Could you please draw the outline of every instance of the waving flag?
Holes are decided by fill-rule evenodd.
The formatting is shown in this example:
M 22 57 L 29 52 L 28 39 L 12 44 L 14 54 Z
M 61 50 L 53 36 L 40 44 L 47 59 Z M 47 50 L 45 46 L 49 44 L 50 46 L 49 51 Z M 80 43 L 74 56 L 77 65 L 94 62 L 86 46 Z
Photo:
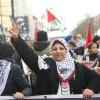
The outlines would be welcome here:
M 91 41 L 92 43 L 92 35 L 91 31 L 90 20 L 88 23 L 88 28 L 86 36 L 86 42 L 85 47 L 86 49 L 88 45 Z
M 54 29 L 60 29 L 58 28 L 63 25 L 62 24 L 52 13 L 48 10 L 47 11 L 47 17 L 49 25 L 49 27 L 51 30 Z
M 47 10 L 47 12 L 48 22 L 51 22 L 57 20 L 60 24 L 61 22 L 48 10 Z

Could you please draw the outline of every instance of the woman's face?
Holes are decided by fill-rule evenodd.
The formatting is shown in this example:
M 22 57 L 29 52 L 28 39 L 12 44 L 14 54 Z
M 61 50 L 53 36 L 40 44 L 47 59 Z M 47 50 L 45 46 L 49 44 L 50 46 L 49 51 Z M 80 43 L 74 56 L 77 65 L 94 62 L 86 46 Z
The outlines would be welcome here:
M 95 42 L 98 44 L 96 45 L 100 45 L 100 40 L 99 40 Z
M 95 44 L 94 43 L 91 47 L 90 52 L 93 53 L 97 53 L 97 45 Z
M 52 48 L 51 54 L 52 54 L 53 59 L 57 60 L 55 61 L 60 61 L 64 60 L 64 59 L 66 55 L 66 50 L 64 46 L 58 43 L 56 43 Z

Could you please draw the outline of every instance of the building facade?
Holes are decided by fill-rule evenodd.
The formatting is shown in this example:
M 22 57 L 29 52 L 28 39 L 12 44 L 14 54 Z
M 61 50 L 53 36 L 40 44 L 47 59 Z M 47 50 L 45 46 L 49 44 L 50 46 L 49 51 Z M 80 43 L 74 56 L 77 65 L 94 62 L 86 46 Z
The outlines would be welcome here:
M 10 22 L 10 17 L 12 14 L 11 4 L 11 0 L 0 0 L 0 31 L 1 33 L 0 34 L 4 34 L 4 32 L 6 32 L 10 26 L 11 20 Z

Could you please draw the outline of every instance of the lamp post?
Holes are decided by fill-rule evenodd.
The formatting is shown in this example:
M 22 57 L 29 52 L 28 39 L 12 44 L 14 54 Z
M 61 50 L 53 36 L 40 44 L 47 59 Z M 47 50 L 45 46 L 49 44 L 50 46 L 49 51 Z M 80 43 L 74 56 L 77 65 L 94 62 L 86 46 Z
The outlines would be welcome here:
M 2 25 L 3 27 L 2 22 L 2 7 L 1 0 L 0 1 L 0 17 L 1 23 L 0 21 L 1 27 L 1 31 L 3 34 L 3 29 Z
M 12 14 L 12 18 L 14 18 L 14 0 L 11 0 L 11 4 Z

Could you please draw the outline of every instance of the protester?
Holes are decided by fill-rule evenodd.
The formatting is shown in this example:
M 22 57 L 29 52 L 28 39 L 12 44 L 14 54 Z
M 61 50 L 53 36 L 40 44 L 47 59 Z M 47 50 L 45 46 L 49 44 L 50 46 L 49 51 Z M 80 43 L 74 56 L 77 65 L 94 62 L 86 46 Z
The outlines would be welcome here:
M 69 50 L 69 51 L 71 55 L 74 59 L 76 59 L 76 55 L 75 51 L 76 45 L 73 40 L 71 40 L 68 42 Z
M 47 32 L 42 30 L 41 30 L 37 32 L 37 39 L 38 40 L 34 41 L 33 46 L 36 53 L 41 56 L 48 55 L 50 55 L 50 42 L 48 40 Z
M 38 55 L 43 57 L 51 55 L 50 54 L 50 43 L 48 39 L 48 36 L 46 31 L 41 30 L 37 32 L 37 36 L 35 37 L 37 37 L 35 41 L 33 43 L 33 48 L 36 54 L 38 54 Z M 31 76 L 32 86 L 33 90 L 36 95 L 36 90 L 37 92 L 36 87 L 36 80 L 37 80 L 35 72 L 32 72 L 32 78 Z
M 59 94 L 63 95 L 70 94 L 78 94 L 83 93 L 83 97 L 86 99 L 90 98 L 94 93 L 98 93 L 100 90 L 100 76 L 98 75 L 93 71 L 78 63 L 73 60 L 69 52 L 69 50 L 66 41 L 63 39 L 57 39 L 52 43 L 51 52 L 52 57 L 49 57 L 45 56 L 45 58 L 43 58 L 35 53 L 32 49 L 28 47 L 24 40 L 22 40 L 20 36 L 18 34 L 19 29 L 17 25 L 18 24 L 13 23 L 13 27 L 10 29 L 11 39 L 12 42 L 14 46 L 20 55 L 21 57 L 30 68 L 30 69 L 35 71 L 37 78 L 37 93 L 38 95 L 51 94 Z
M 84 41 L 85 42 L 83 39 L 81 34 L 77 34 L 77 39 L 79 40 L 77 44 L 76 44 L 78 49 L 78 47 L 81 47 L 85 45 Z
M 100 50 L 100 36 L 99 35 L 95 35 L 92 41 L 97 44 L 97 48 Z M 100 51 L 99 51 L 99 52 L 100 52 Z
M 72 35 L 69 35 L 65 37 L 66 42 L 68 42 L 72 39 Z
M 93 42 L 91 42 L 87 45 L 87 49 L 86 47 L 82 61 L 82 63 L 86 66 L 91 69 L 91 67 L 96 59 L 97 59 L 97 57 L 99 53 L 97 48 L 97 44 Z
M 81 63 L 82 59 L 83 59 L 84 51 L 84 42 L 82 38 L 81 34 L 77 34 L 79 35 L 73 35 L 71 39 L 68 41 L 69 47 L 70 52 L 73 58 L 77 60 L 77 61 Z M 66 38 L 65 39 L 66 41 Z
M 21 71 L 19 66 L 18 65 L 14 63 L 13 54 L 14 54 L 14 50 L 11 45 L 10 45 L 6 43 L 0 43 L 0 95 L 4 96 L 7 95 L 13 96 L 17 98 L 18 99 L 22 99 L 25 97 L 23 96 L 28 96 L 32 94 L 32 90 L 29 85 L 27 80 L 26 79 L 24 75 L 23 77 L 22 71 Z
M 88 45 L 87 52 L 85 56 L 84 54 L 83 60 L 87 60 L 87 56 L 88 57 L 88 61 L 95 61 L 95 60 L 97 57 L 99 52 L 98 52 L 97 48 L 97 44 L 93 42 L 90 42 Z

